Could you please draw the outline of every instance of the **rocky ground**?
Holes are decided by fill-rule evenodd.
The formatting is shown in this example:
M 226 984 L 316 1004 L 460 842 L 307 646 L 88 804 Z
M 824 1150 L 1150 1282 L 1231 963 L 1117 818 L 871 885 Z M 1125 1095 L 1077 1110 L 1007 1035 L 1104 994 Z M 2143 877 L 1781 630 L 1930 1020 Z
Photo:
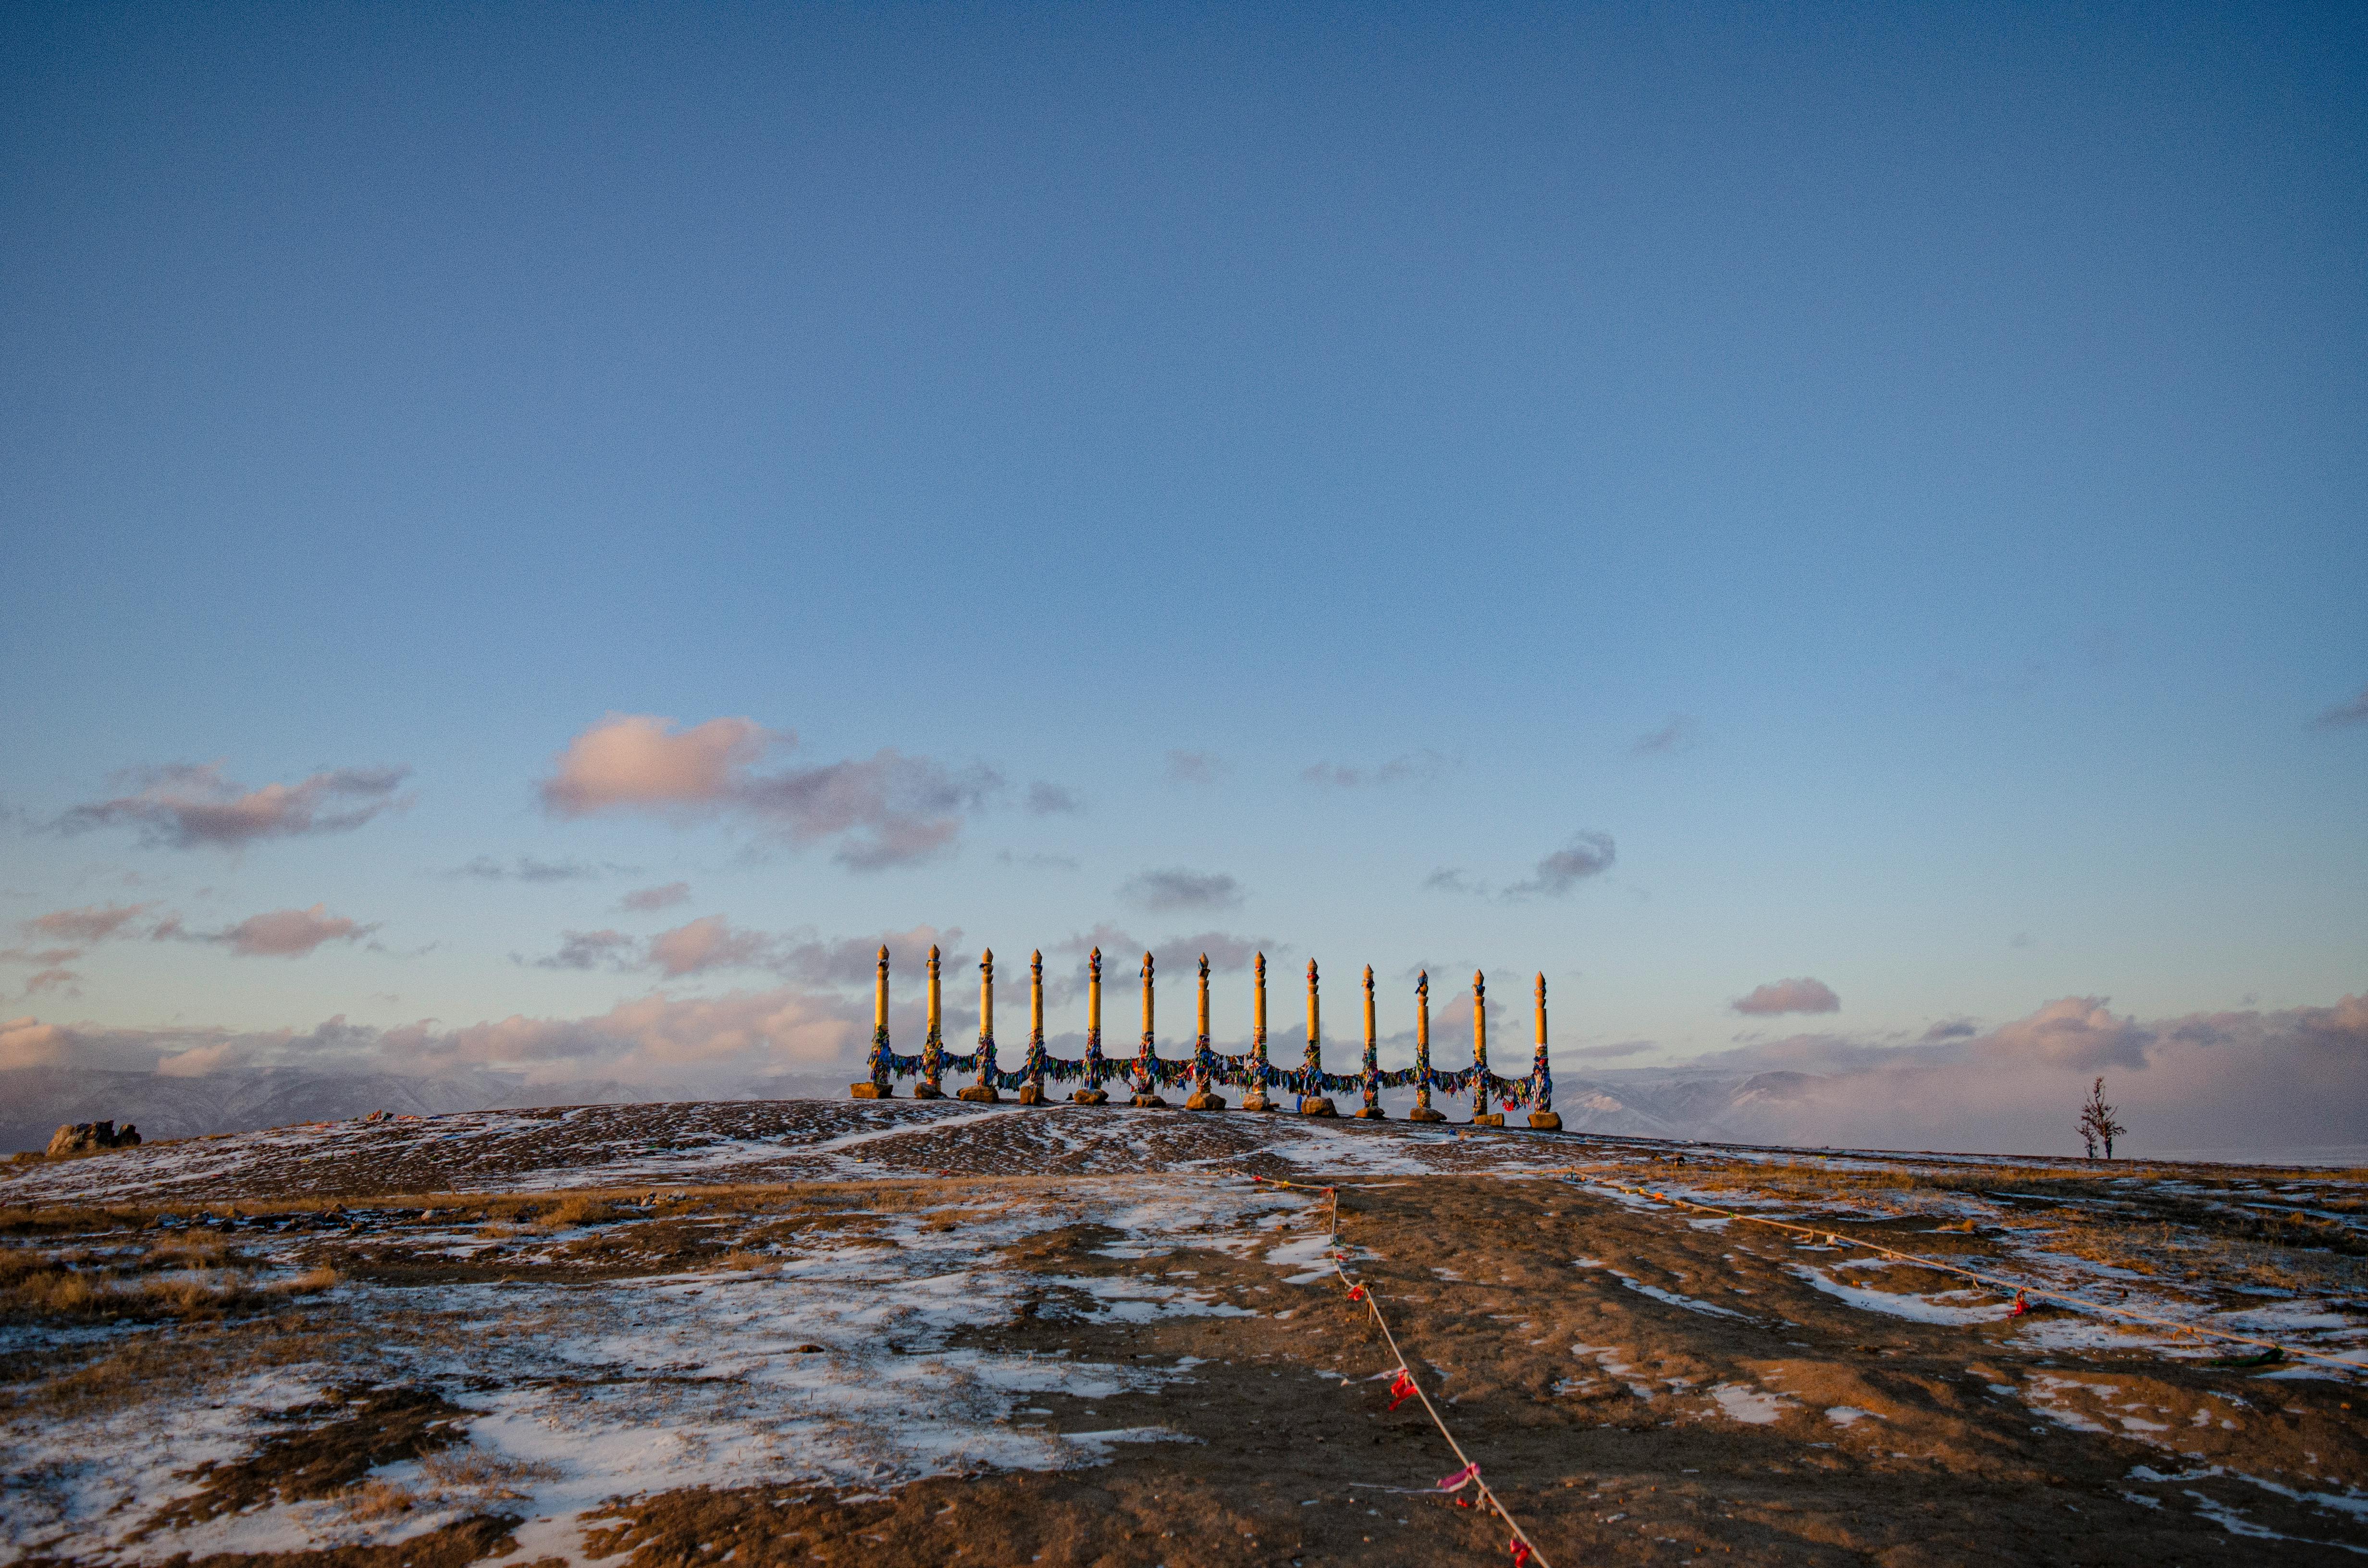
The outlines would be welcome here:
M 2368 1362 L 2368 1185 L 2363 1174 L 1797 1153 L 1247 1115 L 895 1102 L 611 1106 L 295 1128 L 19 1164 L 0 1176 L 0 1556 L 9 1561 L 451 1568 L 484 1558 L 614 1563 L 1397 1563 L 1508 1561 L 1503 1527 L 1432 1490 L 1458 1463 L 1417 1403 L 1389 1408 L 1395 1358 L 1331 1267 L 1333 1186 L 1347 1267 L 1375 1293 L 1417 1376 L 1552 1564 L 1737 1558 L 1786 1563 L 2339 1562 L 2368 1552 L 2368 1387 L 2339 1369 L 2113 1318 L 2075 1304 L 2011 1316 L 2009 1294 L 1854 1244 L 1866 1241 L 2145 1315 Z M 1651 1202 L 1610 1182 L 1809 1225 L 1813 1236 Z

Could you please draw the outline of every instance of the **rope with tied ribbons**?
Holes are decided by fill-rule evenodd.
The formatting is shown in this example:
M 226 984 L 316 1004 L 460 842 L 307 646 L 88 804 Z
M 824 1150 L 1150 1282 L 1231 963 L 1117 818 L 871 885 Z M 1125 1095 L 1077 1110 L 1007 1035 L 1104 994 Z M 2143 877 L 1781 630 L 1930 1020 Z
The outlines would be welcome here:
M 1432 1423 L 1463 1468 L 1440 1481 L 1439 1492 L 1459 1494 L 1467 1485 L 1474 1489 L 1482 1506 L 1495 1512 L 1511 1533 L 1510 1551 L 1515 1568 L 1551 1568 L 1543 1555 L 1482 1475 L 1479 1465 L 1461 1447 L 1427 1393 L 1420 1388 L 1382 1312 L 1376 1292 L 1347 1272 L 1345 1250 L 1339 1247 L 1339 1209 L 1338 1189 L 1252 1175 L 1251 1181 L 1273 1187 L 1321 1192 L 1329 1200 L 1328 1235 L 1333 1244 L 1329 1256 L 1335 1273 L 1348 1288 L 1349 1301 L 1363 1303 L 1396 1360 L 1396 1374 L 1391 1387 L 1393 1411 L 1409 1396 L 1417 1399 Z
M 2196 1336 L 2207 1336 L 2235 1344 L 2241 1344 L 2340 1369 L 2355 1376 L 2368 1373 L 2368 1364 L 2222 1329 L 2186 1324 L 2034 1286 L 2029 1286 L 1953 1264 L 1907 1253 L 1870 1241 L 1771 1218 L 1745 1213 L 1592 1176 L 1574 1166 L 1550 1173 L 1654 1201 L 1781 1230 L 1836 1246 L 1855 1246 L 1921 1267 L 1966 1278 L 1997 1290 L 2015 1291 L 2018 1304 L 2010 1315 L 2021 1315 L 2025 1297 L 2036 1297 L 2077 1309 Z

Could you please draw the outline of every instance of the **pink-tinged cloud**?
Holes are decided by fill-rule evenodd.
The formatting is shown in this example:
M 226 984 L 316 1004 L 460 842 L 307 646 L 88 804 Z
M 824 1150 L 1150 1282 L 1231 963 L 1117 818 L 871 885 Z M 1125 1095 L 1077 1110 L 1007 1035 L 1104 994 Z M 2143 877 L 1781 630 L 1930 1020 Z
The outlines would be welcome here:
M 620 903 L 622 909 L 634 912 L 653 912 L 687 903 L 690 895 L 689 885 L 683 881 L 667 884 L 631 891 L 624 894 Z
M 729 803 L 745 786 L 746 771 L 776 744 L 794 744 L 794 736 L 779 734 L 745 718 L 718 718 L 679 732 L 674 720 L 650 715 L 611 714 L 574 738 L 557 756 L 553 775 L 539 787 L 546 811 L 564 819 L 620 811 L 702 814 Z
M 109 904 L 53 911 L 24 922 L 22 926 L 30 934 L 85 947 L 121 934 L 123 927 L 154 906 L 152 903 L 124 905 Z
M 67 1031 L 55 1024 L 43 1024 L 32 1017 L 0 1022 L 0 1071 L 56 1064 L 64 1061 L 71 1042 Z
M 343 768 L 316 773 L 292 785 L 271 783 L 252 790 L 222 778 L 220 764 L 179 764 L 135 770 L 127 778 L 142 786 L 134 793 L 71 809 L 51 824 L 57 832 L 74 833 L 112 825 L 135 825 L 146 844 L 183 849 L 204 845 L 237 848 L 259 839 L 351 831 L 386 811 L 409 803 L 395 792 L 411 769 L 404 767 Z
M 252 1050 L 245 1041 L 223 1040 L 163 1057 L 156 1063 L 155 1073 L 167 1077 L 200 1077 L 216 1072 L 245 1065 L 252 1056 Z
M 2031 1017 L 2004 1025 L 1981 1040 L 1979 1053 L 2012 1065 L 2066 1069 L 2076 1073 L 2145 1066 L 2153 1036 L 2131 1019 L 2112 1015 L 2103 997 L 2064 998 L 2047 1004 Z
M 82 957 L 85 949 L 74 947 L 36 949 L 18 947 L 0 950 L 0 962 L 52 966 L 68 963 Z
M 76 971 L 59 966 L 40 971 L 28 977 L 24 988 L 24 994 L 28 997 L 40 993 L 54 991 L 66 991 L 74 994 L 80 994 L 71 990 L 81 977 Z
M 713 969 L 747 967 L 766 960 L 773 942 L 765 933 L 733 929 L 723 915 L 702 917 L 653 937 L 647 946 L 648 960 L 669 979 Z
M 238 956 L 299 958 L 306 956 L 330 941 L 354 942 L 377 928 L 375 925 L 365 926 L 347 917 L 327 915 L 324 905 L 318 903 L 306 910 L 290 909 L 256 915 L 210 939 L 226 943 Z
M 868 1003 L 784 987 L 762 992 L 735 992 L 715 999 L 677 999 L 660 993 L 621 1003 L 604 1015 L 578 1019 L 508 1018 L 446 1031 L 423 1024 L 385 1031 L 377 1047 L 381 1059 L 412 1063 L 408 1071 L 441 1072 L 466 1067 L 521 1070 L 541 1080 L 560 1082 L 586 1070 L 624 1082 L 678 1082 L 685 1072 L 710 1077 L 718 1072 L 757 1073 L 846 1061 L 869 1039 Z
M 1001 775 L 981 764 L 960 769 L 885 748 L 872 756 L 766 774 L 753 771 L 770 750 L 795 746 L 795 734 L 766 729 L 745 718 L 718 719 L 681 731 L 674 719 L 614 713 L 575 738 L 555 758 L 553 774 L 538 787 L 546 811 L 564 819 L 620 812 L 654 814 L 682 822 L 730 816 L 779 834 L 797 846 L 837 839 L 836 858 L 853 869 L 869 870 L 924 861 L 951 847 L 966 813 L 975 812 L 1006 786 Z
M 1824 983 L 1809 977 L 1796 977 L 1762 984 L 1731 1005 L 1735 1012 L 1749 1016 L 1771 1016 L 1788 1014 L 1821 1014 L 1837 1012 L 1840 1006 L 1839 997 Z

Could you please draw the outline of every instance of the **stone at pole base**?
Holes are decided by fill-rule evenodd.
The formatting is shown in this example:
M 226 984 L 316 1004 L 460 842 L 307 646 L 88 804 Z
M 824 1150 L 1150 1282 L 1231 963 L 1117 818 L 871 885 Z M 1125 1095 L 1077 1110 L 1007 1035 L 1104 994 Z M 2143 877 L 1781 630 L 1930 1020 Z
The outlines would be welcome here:
M 1227 1108 L 1227 1101 L 1222 1096 L 1211 1092 L 1196 1092 L 1185 1100 L 1185 1108 L 1191 1110 L 1207 1110 L 1221 1111 Z
M 1107 1104 L 1109 1097 L 1107 1092 L 1099 1088 L 1083 1088 L 1074 1092 L 1071 1097 L 1074 1103 L 1081 1105 L 1098 1106 Z
M 1333 1102 L 1327 1097 L 1320 1096 L 1301 1096 L 1298 1108 L 1301 1115 L 1322 1117 L 1336 1117 L 1338 1113 Z
M 1505 1119 L 1502 1113 L 1475 1114 L 1472 1119 L 1471 1124 L 1474 1126 L 1502 1128 L 1505 1124 Z
M 1165 1108 L 1168 1104 L 1164 1098 L 1154 1093 L 1137 1093 L 1131 1096 L 1131 1103 L 1135 1107 L 1148 1108 Z
M 1387 1119 L 1388 1114 L 1385 1109 L 1377 1106 L 1373 1107 L 1361 1108 L 1354 1113 L 1354 1118 L 1360 1119 Z
M 1528 1123 L 1534 1131 L 1559 1131 L 1563 1130 L 1562 1119 L 1556 1111 L 1544 1110 L 1531 1113 Z
M 1040 1085 L 1030 1084 L 1021 1087 L 1017 1094 L 1017 1103 L 1023 1106 L 1034 1106 L 1051 1103 L 1050 1097 Z
M 850 1097 L 857 1099 L 874 1099 L 894 1097 L 893 1086 L 868 1082 L 850 1085 Z
M 973 1085 L 958 1090 L 955 1096 L 960 1100 L 977 1103 L 999 1103 L 999 1096 L 996 1088 L 989 1085 Z
M 1262 1085 L 1252 1089 L 1244 1096 L 1240 1108 L 1246 1111 L 1269 1112 L 1276 1109 L 1275 1104 L 1266 1093 Z
M 1424 1123 L 1444 1122 L 1448 1119 L 1445 1114 L 1427 1106 L 1418 1106 L 1408 1111 L 1406 1119 L 1411 1121 Z

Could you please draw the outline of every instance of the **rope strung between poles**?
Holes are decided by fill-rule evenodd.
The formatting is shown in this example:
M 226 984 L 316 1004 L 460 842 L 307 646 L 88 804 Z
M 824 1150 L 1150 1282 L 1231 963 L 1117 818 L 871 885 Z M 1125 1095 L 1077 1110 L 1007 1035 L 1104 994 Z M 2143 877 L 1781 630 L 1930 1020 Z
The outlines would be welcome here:
M 1349 1300 L 1364 1305 L 1396 1361 L 1390 1409 L 1394 1410 L 1409 1396 L 1416 1398 L 1463 1468 L 1439 1482 L 1437 1492 L 1458 1495 L 1468 1486 L 1474 1489 L 1482 1506 L 1495 1512 L 1511 1532 L 1510 1551 L 1515 1568 L 1551 1568 L 1546 1560 L 1481 1474 L 1480 1467 L 1461 1447 L 1427 1393 L 1420 1388 L 1383 1313 L 1376 1292 L 1346 1271 L 1346 1251 L 1339 1246 L 1339 1211 L 1338 1188 L 1254 1176 L 1252 1181 L 1275 1187 L 1321 1192 L 1329 1200 L 1328 1234 L 1334 1244 L 1329 1257 L 1336 1274 L 1348 1288 Z M 1458 1506 L 1471 1506 L 1459 1495 Z
M 2353 1375 L 2368 1374 L 2368 1364 L 2214 1327 L 2190 1324 L 2038 1287 L 2020 1283 L 1964 1267 L 1908 1253 L 1859 1238 L 1763 1216 L 1748 1214 L 1592 1176 L 1572 1166 L 1555 1172 L 1578 1181 L 1663 1203 L 1781 1230 L 1838 1246 L 1855 1246 L 1921 1267 L 1963 1277 L 1999 1290 L 2015 1291 L 2017 1301 L 2009 1316 L 2019 1316 L 2028 1310 L 2025 1297 L 2036 1297 L 2077 1309 L 2196 1336 L 2208 1336 L 2340 1369 Z

